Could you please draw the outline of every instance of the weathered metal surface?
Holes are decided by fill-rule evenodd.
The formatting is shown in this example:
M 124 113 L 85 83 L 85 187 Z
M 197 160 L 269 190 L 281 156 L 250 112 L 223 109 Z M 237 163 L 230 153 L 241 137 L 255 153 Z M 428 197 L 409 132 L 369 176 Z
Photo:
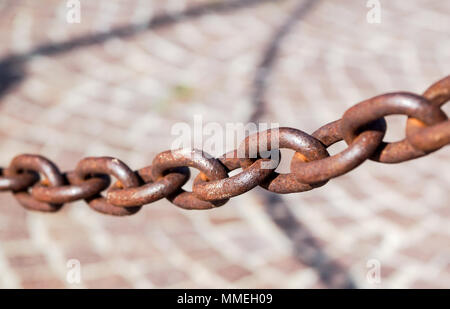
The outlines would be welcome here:
M 244 193 L 259 185 L 270 191 L 278 193 L 289 193 L 310 190 L 323 185 L 329 180 L 352 170 L 368 159 L 386 163 L 397 163 L 423 156 L 450 143 L 450 121 L 441 108 L 450 98 L 450 75 L 432 85 L 422 96 L 410 93 L 400 92 L 381 95 L 359 103 L 347 110 L 340 119 L 323 126 L 310 135 L 302 131 L 291 128 L 281 128 L 264 131 L 248 136 L 238 148 L 217 159 L 200 150 L 184 149 L 163 152 L 157 155 L 151 165 L 134 172 L 124 163 L 117 159 L 109 157 L 92 157 L 81 160 L 73 171 L 61 173 L 55 164 L 40 155 L 20 155 L 14 158 L 7 169 L 0 169 L 0 191 L 11 191 L 20 204 L 28 209 L 49 212 L 58 211 L 64 203 L 84 199 L 93 209 L 102 213 L 118 216 L 131 215 L 140 210 L 140 206 L 165 198 L 183 209 L 208 209 L 224 205 L 230 198 Z M 384 143 L 383 139 L 387 128 L 384 117 L 393 114 L 407 115 L 406 139 L 393 143 Z M 272 151 L 279 156 L 281 147 L 296 150 L 291 162 L 289 175 L 275 172 L 279 160 L 269 167 L 270 158 L 264 158 L 263 151 Z M 190 178 L 189 166 L 200 171 L 193 184 L 193 192 L 187 192 L 181 188 Z M 337 155 L 329 156 L 327 148 L 343 139 L 349 146 Z M 110 175 L 118 179 L 107 191 L 107 198 L 100 194 L 110 186 Z M 230 172 L 241 168 L 241 172 L 229 178 Z
M 154 181 L 160 180 L 164 175 L 166 171 L 172 168 L 184 166 L 187 166 L 199 169 L 209 180 L 217 180 L 227 178 L 228 176 L 224 166 L 220 163 L 220 161 L 199 150 L 179 149 L 180 150 L 166 151 L 158 154 L 153 161 L 152 166 L 152 177 Z M 191 192 L 187 192 L 180 188 L 174 193 L 166 197 L 175 205 L 187 209 L 208 209 L 224 205 L 229 199 L 210 201 L 201 200 Z
M 25 155 L 20 155 L 14 158 L 10 164 L 8 169 L 6 170 L 7 176 L 16 176 L 25 171 L 35 172 L 42 175 L 40 183 L 52 187 L 59 187 L 64 185 L 64 179 L 57 166 L 49 160 L 39 155 L 35 155 L 23 154 Z M 49 203 L 37 200 L 28 192 L 28 187 L 21 190 L 13 192 L 14 195 L 18 202 L 27 209 L 49 212 L 53 212 L 58 210 L 64 205 L 61 203 Z
M 141 180 L 142 185 L 138 187 L 125 188 L 117 182 L 107 193 L 107 199 L 109 203 L 118 206 L 127 207 L 139 205 L 143 205 L 154 202 L 171 194 L 186 183 L 190 176 L 190 170 L 186 167 L 179 167 L 168 170 L 168 174 L 164 175 L 160 180 L 153 181 L 151 174 L 152 166 L 148 166 L 135 172 Z
M 15 175 L 6 176 L 4 170 L 0 168 L 0 191 L 19 191 L 30 187 L 34 184 L 39 180 L 39 175 L 34 172 L 25 172 Z
M 298 162 L 294 167 L 294 171 L 296 176 L 299 181 L 307 183 L 316 183 L 326 181 L 344 174 L 357 167 L 374 154 L 378 147 L 382 142 L 386 129 L 386 124 L 384 119 L 379 119 L 374 122 L 368 124 L 364 129 L 352 142 L 345 150 L 335 155 L 319 160 L 307 162 Z M 342 139 L 341 129 L 342 119 L 328 124 L 314 132 L 313 136 L 317 137 L 327 148 Z
M 296 167 L 306 161 L 314 161 L 323 159 L 329 156 L 325 147 L 316 139 L 310 135 L 300 130 L 289 128 L 279 128 L 276 130 L 270 130 L 249 136 L 241 143 L 241 147 L 245 150 L 246 157 L 254 157 L 255 153 L 249 152 L 249 147 L 254 149 L 260 152 L 260 148 L 261 136 L 264 136 L 263 140 L 267 140 L 267 146 L 264 150 L 272 150 L 271 140 L 274 133 L 278 134 L 278 148 L 284 148 L 291 149 L 296 151 L 291 162 L 291 173 L 287 174 L 281 174 L 274 172 L 260 183 L 261 186 L 270 191 L 277 193 L 290 193 L 307 191 L 319 186 L 324 185 L 326 181 L 321 183 L 317 182 L 312 183 L 302 182 L 298 181 L 295 173 Z M 252 159 L 241 159 L 242 166 L 245 167 L 252 163 Z M 257 145 L 257 148 L 253 147 L 250 145 Z
M 193 190 L 194 194 L 201 199 L 209 201 L 228 199 L 246 192 L 257 186 L 272 173 L 275 168 L 269 169 L 261 168 L 264 162 L 268 163 L 270 159 L 259 159 L 252 163 L 237 175 L 230 177 L 211 181 L 203 172 L 199 174 L 194 181 Z M 236 149 L 230 153 L 228 153 L 219 158 L 219 160 L 227 169 L 228 173 L 241 167 L 239 158 Z
M 89 157 L 80 161 L 74 171 L 73 183 L 78 185 L 82 184 L 87 178 L 94 176 L 97 174 L 105 174 L 113 176 L 119 181 L 124 188 L 136 187 L 140 184 L 138 178 L 130 168 L 124 163 L 116 158 L 108 157 Z M 85 199 L 89 206 L 93 209 L 102 213 L 118 216 L 130 215 L 138 212 L 141 208 L 140 206 L 128 207 L 121 207 L 110 204 L 100 193 L 96 195 Z
M 82 182 L 77 182 L 77 175 L 73 172 L 69 172 L 62 175 L 68 185 L 57 187 L 50 187 L 40 184 L 34 185 L 30 194 L 37 200 L 48 203 L 66 203 L 89 198 L 99 193 L 108 187 L 110 183 L 110 178 L 106 175 L 96 175 L 94 177 L 87 179 Z
M 413 119 L 408 119 L 406 133 L 407 138 L 415 148 L 419 149 L 427 153 L 434 151 L 450 143 L 450 119 L 429 127 L 425 127 Z M 425 92 L 423 96 L 434 106 L 441 107 L 450 100 L 450 75 L 432 85 Z
M 440 108 L 432 105 L 423 97 L 413 94 L 401 92 L 381 95 L 362 102 L 347 110 L 344 114 L 341 125 L 341 131 L 346 142 L 350 145 L 357 136 L 362 127 L 368 123 L 381 119 L 385 116 L 397 114 L 406 115 L 413 118 L 427 126 L 432 126 L 448 119 Z M 371 159 L 385 163 L 396 163 L 405 161 L 422 156 L 426 153 L 413 147 L 409 140 L 405 138 L 401 141 L 390 143 L 381 143 L 378 147 L 375 155 Z

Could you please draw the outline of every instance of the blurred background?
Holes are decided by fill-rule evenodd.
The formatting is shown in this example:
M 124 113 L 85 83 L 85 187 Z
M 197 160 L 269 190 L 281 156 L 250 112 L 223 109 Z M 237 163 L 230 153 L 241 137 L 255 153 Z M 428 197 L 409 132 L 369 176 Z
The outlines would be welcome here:
M 69 23 L 67 0 L 0 0 L 0 164 L 6 167 L 14 156 L 25 152 L 46 155 L 64 171 L 73 169 L 78 161 L 85 156 L 115 156 L 135 169 L 148 165 L 156 154 L 170 148 L 174 138 L 169 130 L 177 122 L 192 123 L 194 115 L 203 115 L 203 122 L 273 122 L 311 132 L 326 123 L 340 118 L 346 109 L 358 102 L 382 93 L 400 90 L 422 93 L 427 87 L 450 73 L 450 2 L 434 0 L 381 1 L 381 23 L 368 23 L 366 0 L 301 1 L 239 0 L 116 0 L 80 1 L 80 23 Z M 163 200 L 146 206 L 134 216 L 117 218 L 96 213 L 82 202 L 67 204 L 59 213 L 47 214 L 26 211 L 7 193 L 0 194 L 0 287 L 5 288 L 444 288 L 450 288 L 450 167 L 450 151 L 448 147 L 423 158 L 396 165 L 384 165 L 369 161 L 350 173 L 310 192 L 286 195 L 272 195 L 259 188 L 231 200 L 223 207 L 208 211 L 188 211 L 180 209 Z M 405 117 L 387 117 L 389 128 L 385 140 L 394 141 L 404 137 Z M 67 263 L 72 258 L 81 262 L 81 283 L 67 283 Z M 380 282 L 367 279 L 378 264 L 380 268 Z M 330 150 L 335 153 L 346 146 L 341 142 Z

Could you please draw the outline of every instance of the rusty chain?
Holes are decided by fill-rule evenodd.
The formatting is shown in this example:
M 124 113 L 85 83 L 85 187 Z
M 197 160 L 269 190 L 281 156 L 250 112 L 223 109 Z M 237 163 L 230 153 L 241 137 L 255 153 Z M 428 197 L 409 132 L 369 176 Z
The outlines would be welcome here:
M 421 96 L 411 93 L 399 92 L 380 95 L 357 104 L 346 111 L 340 119 L 325 125 L 310 135 L 302 131 L 291 128 L 277 128 L 279 143 L 275 152 L 284 147 L 295 151 L 291 164 L 291 174 L 278 174 L 274 168 L 262 168 L 262 164 L 270 159 L 251 156 L 249 146 L 256 142 L 258 154 L 260 139 L 264 134 L 269 151 L 272 129 L 247 136 L 237 149 L 216 159 L 199 150 L 182 149 L 162 152 L 155 157 L 151 165 L 134 172 L 119 159 L 108 157 L 90 157 L 82 159 L 73 171 L 62 173 L 54 163 L 40 155 L 23 154 L 14 158 L 7 169 L 0 169 L 0 191 L 11 191 L 19 203 L 27 209 L 48 212 L 58 211 L 66 203 L 82 199 L 93 209 L 102 213 L 117 216 L 131 215 L 139 211 L 143 205 L 165 198 L 175 205 L 185 209 L 208 209 L 224 205 L 230 198 L 245 193 L 258 185 L 274 193 L 289 193 L 307 191 L 324 185 L 331 179 L 347 173 L 369 159 L 384 163 L 397 163 L 421 157 L 450 144 L 450 121 L 441 108 L 450 98 L 450 75 L 434 84 Z M 399 114 L 408 116 L 405 139 L 392 143 L 382 142 L 387 128 L 384 116 Z M 190 178 L 189 166 L 201 170 L 193 183 L 193 192 L 186 192 L 181 188 Z M 349 145 L 345 150 L 333 156 L 329 155 L 327 148 L 343 139 Z M 230 177 L 230 172 L 240 168 L 242 172 Z M 238 149 L 243 151 L 245 158 L 238 158 Z M 110 175 L 118 180 L 111 185 Z M 100 194 L 106 189 L 106 197 Z

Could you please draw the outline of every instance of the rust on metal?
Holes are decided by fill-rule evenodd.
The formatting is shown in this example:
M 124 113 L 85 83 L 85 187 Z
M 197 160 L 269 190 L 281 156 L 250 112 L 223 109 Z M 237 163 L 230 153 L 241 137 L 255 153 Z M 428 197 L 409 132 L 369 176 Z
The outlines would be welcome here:
M 433 152 L 450 143 L 450 121 L 449 119 L 433 126 L 427 127 L 422 126 L 415 121 L 415 119 L 409 118 L 407 123 L 406 134 L 407 138 L 415 148 L 419 149 L 427 153 Z M 434 106 L 441 107 L 450 100 L 450 76 L 447 77 L 435 83 L 426 90 L 423 96 Z
M 74 171 L 74 175 L 73 180 L 74 184 L 81 185 L 85 180 L 98 174 L 105 174 L 113 176 L 126 188 L 135 187 L 139 186 L 139 179 L 127 165 L 118 159 L 110 157 L 89 157 L 80 161 Z M 137 212 L 141 209 L 140 205 L 132 207 L 122 207 L 110 204 L 100 193 L 96 195 L 85 199 L 90 207 L 95 210 L 102 213 L 118 216 L 124 216 L 133 214 Z
M 160 179 L 154 182 L 151 175 L 152 165 L 139 170 L 135 173 L 141 180 L 142 185 L 138 187 L 124 188 L 121 184 L 117 183 L 107 193 L 107 198 L 108 202 L 116 206 L 128 207 L 132 206 L 149 204 L 165 197 L 173 193 L 184 185 L 188 180 L 190 176 L 190 170 L 186 167 L 179 167 L 171 169 Z
M 386 116 L 395 114 L 406 115 L 414 118 L 420 121 L 426 126 L 432 126 L 448 119 L 440 108 L 432 105 L 423 97 L 409 93 L 401 92 L 381 95 L 362 102 L 350 108 L 344 113 L 341 124 L 341 131 L 345 140 L 349 145 L 356 137 L 360 129 L 366 124 Z M 376 154 L 372 159 L 385 163 L 396 163 L 405 161 L 422 156 L 426 153 L 414 147 L 406 137 L 401 141 L 390 143 L 381 143 L 378 147 Z
M 15 157 L 6 169 L 0 168 L 0 191 L 11 191 L 21 205 L 30 210 L 56 212 L 66 203 L 84 199 L 91 208 L 102 213 L 117 216 L 131 215 L 139 211 L 143 205 L 165 198 L 183 209 L 209 209 L 223 205 L 231 198 L 259 186 L 276 193 L 289 193 L 310 190 L 323 185 L 332 178 L 345 174 L 369 159 L 385 163 L 398 163 L 426 155 L 450 144 L 450 121 L 441 107 L 450 100 L 450 75 L 430 86 L 422 96 L 404 92 L 388 93 L 361 102 L 348 109 L 340 119 L 326 124 L 310 135 L 302 131 L 286 127 L 259 132 L 246 137 L 237 148 L 217 159 L 200 150 L 182 149 L 162 152 L 155 157 L 151 165 L 134 172 L 122 161 L 109 157 L 90 157 L 81 160 L 72 172 L 61 173 L 55 164 L 43 156 L 26 154 Z M 405 140 L 393 143 L 382 142 L 387 128 L 384 116 L 399 114 L 408 116 Z M 275 170 L 279 163 L 281 148 L 293 149 L 295 153 L 291 161 L 289 174 L 279 174 Z M 340 153 L 330 156 L 326 148 L 344 139 L 349 146 Z M 187 192 L 182 188 L 190 178 L 189 166 L 200 171 L 193 183 L 193 192 Z M 266 157 L 267 153 L 278 154 L 278 161 Z M 233 176 L 228 175 L 233 171 L 242 168 L 241 172 Z M 110 176 L 118 180 L 110 187 Z M 106 197 L 101 195 L 106 189 Z
M 96 175 L 93 177 L 85 180 L 81 182 L 77 182 L 77 177 L 74 172 L 63 173 L 63 176 L 67 185 L 56 187 L 50 187 L 39 184 L 32 187 L 31 195 L 37 200 L 48 203 L 66 203 L 89 198 L 99 193 L 108 187 L 110 183 L 110 178 L 106 175 Z
M 0 168 L 0 191 L 18 191 L 23 190 L 31 186 L 36 183 L 39 179 L 39 175 L 37 173 L 33 172 L 26 171 L 15 175 L 6 176 L 7 172 Z
M 294 167 L 294 171 L 298 180 L 307 183 L 316 183 L 328 180 L 337 177 L 346 173 L 357 167 L 374 154 L 378 147 L 382 142 L 386 129 L 386 123 L 384 119 L 379 119 L 368 124 L 364 129 L 351 143 L 346 149 L 339 153 L 329 157 L 314 161 L 306 162 L 298 162 Z M 323 127 L 318 129 L 312 136 L 315 136 L 327 147 L 343 139 L 341 133 L 341 120 L 327 124 Z M 328 138 L 326 133 L 329 132 L 330 136 Z
M 193 192 L 197 197 L 203 200 L 209 201 L 229 199 L 230 198 L 244 193 L 252 189 L 257 186 L 272 173 L 275 168 L 269 169 L 262 168 L 262 164 L 269 163 L 270 159 L 258 159 L 238 174 L 230 177 L 216 180 L 209 180 L 207 176 L 202 172 L 194 179 Z M 228 173 L 241 167 L 238 155 L 238 151 L 236 150 L 224 155 L 218 159 L 227 169 L 227 173 Z
M 178 149 L 180 150 L 166 151 L 159 154 L 154 158 L 152 165 L 152 177 L 155 182 L 162 179 L 167 171 L 172 168 L 184 166 L 187 166 L 199 169 L 209 180 L 217 180 L 227 178 L 228 176 L 224 166 L 216 159 L 202 151 L 194 149 Z M 211 201 L 200 200 L 193 192 L 187 192 L 180 188 L 175 192 L 166 197 L 175 205 L 187 209 L 208 209 L 224 205 L 229 200 L 227 199 Z
M 260 154 L 260 150 L 261 136 L 265 144 L 262 150 L 265 151 L 273 150 L 271 145 L 272 137 L 274 133 L 278 135 L 274 140 L 278 140 L 279 148 L 286 148 L 296 151 L 291 162 L 291 171 L 295 171 L 298 165 L 306 161 L 310 162 L 323 159 L 329 156 L 327 150 L 317 139 L 306 133 L 296 129 L 283 127 L 275 130 L 272 129 L 254 134 L 249 136 L 241 143 L 240 148 L 244 150 L 246 157 L 254 157 L 256 153 L 252 153 L 252 148 Z M 274 172 L 260 183 L 262 187 L 272 192 L 285 194 L 290 193 L 307 191 L 319 186 L 324 185 L 327 181 L 319 182 L 309 182 L 309 183 L 298 181 L 295 173 L 281 174 Z M 245 158 L 240 160 L 243 167 L 246 167 L 254 161 L 250 158 Z M 255 144 L 258 147 L 250 147 Z
M 54 163 L 40 155 L 23 154 L 16 157 L 12 160 L 7 171 L 7 176 L 17 176 L 26 171 L 37 173 L 42 176 L 40 182 L 51 187 L 61 187 L 64 183 L 64 179 L 58 168 Z M 49 212 L 53 212 L 58 210 L 64 205 L 61 203 L 49 203 L 37 200 L 28 192 L 28 188 L 23 188 L 25 189 L 13 192 L 14 195 L 18 202 L 27 209 Z

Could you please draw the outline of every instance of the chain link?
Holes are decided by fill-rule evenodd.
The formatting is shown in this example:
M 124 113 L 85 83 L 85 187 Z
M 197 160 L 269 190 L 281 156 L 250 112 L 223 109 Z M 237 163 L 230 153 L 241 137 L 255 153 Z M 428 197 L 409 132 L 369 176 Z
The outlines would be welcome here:
M 15 157 L 7 169 L 0 169 L 0 191 L 11 191 L 19 203 L 27 209 L 48 212 L 56 212 L 66 203 L 84 199 L 92 209 L 102 213 L 117 216 L 131 215 L 139 211 L 143 205 L 165 198 L 183 209 L 208 209 L 224 205 L 230 198 L 244 193 L 257 186 L 280 194 L 307 191 L 324 185 L 331 179 L 347 173 L 369 159 L 384 163 L 397 163 L 421 157 L 450 144 L 450 121 L 441 108 L 450 98 L 450 75 L 432 85 L 422 96 L 410 93 L 402 92 L 384 94 L 359 103 L 347 110 L 341 119 L 325 125 L 310 135 L 302 131 L 291 128 L 279 128 L 256 133 L 249 136 L 234 150 L 216 159 L 200 150 L 182 149 L 162 152 L 156 156 L 151 165 L 134 172 L 122 161 L 109 157 L 91 157 L 81 160 L 73 171 L 62 173 L 54 163 L 42 156 L 26 154 Z M 393 114 L 408 115 L 405 140 L 386 144 L 383 140 L 387 127 L 384 117 Z M 296 151 L 290 164 L 291 174 L 279 174 L 275 171 L 277 164 L 267 168 L 271 160 L 262 157 L 261 150 L 279 151 L 282 147 Z M 181 188 L 190 178 L 189 167 L 199 169 L 200 173 L 194 180 L 192 193 Z M 330 157 L 327 148 L 343 139 L 349 147 L 337 154 Z M 273 133 L 277 135 L 279 145 L 273 150 L 271 143 Z M 230 171 L 243 168 L 239 174 L 229 177 Z M 110 176 L 118 180 L 111 186 Z M 100 193 L 107 189 L 106 197 Z M 256 150 L 248 145 L 257 145 Z

